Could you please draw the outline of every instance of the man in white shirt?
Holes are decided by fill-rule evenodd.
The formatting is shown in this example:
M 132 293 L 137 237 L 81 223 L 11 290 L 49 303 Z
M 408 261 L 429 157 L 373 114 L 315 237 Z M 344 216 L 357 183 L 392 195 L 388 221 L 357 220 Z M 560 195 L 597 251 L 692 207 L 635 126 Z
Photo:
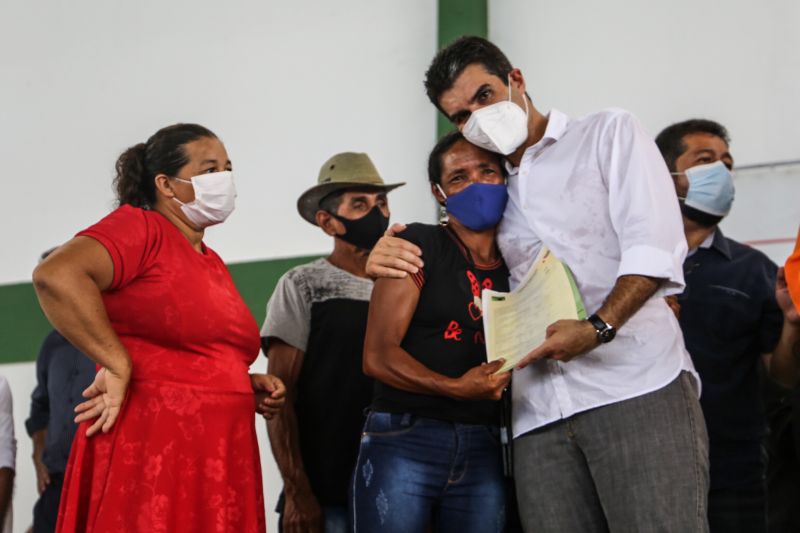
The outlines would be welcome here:
M 708 485 L 707 433 L 698 400 L 699 384 L 676 319 L 663 297 L 681 292 L 684 285 L 682 265 L 687 249 L 670 175 L 654 143 L 631 114 L 610 109 L 575 120 L 556 110 L 542 116 L 527 95 L 524 77 L 492 43 L 478 37 L 464 37 L 439 52 L 427 72 L 425 83 L 429 98 L 473 144 L 507 156 L 509 200 L 497 239 L 511 274 L 512 289 L 524 277 L 543 244 L 571 268 L 589 314 L 589 320 L 561 320 L 548 327 L 546 340 L 520 363 L 513 376 L 513 421 L 516 485 L 525 531 L 707 531 L 706 504 Z M 385 238 L 372 254 L 368 271 L 374 275 L 401 275 L 392 266 L 413 272 L 419 263 L 418 249 L 397 239 Z
M 14 431 L 12 398 L 10 388 L 5 377 L 0 374 L 0 533 L 12 533 L 12 502 L 13 484 L 15 475 L 16 441 Z

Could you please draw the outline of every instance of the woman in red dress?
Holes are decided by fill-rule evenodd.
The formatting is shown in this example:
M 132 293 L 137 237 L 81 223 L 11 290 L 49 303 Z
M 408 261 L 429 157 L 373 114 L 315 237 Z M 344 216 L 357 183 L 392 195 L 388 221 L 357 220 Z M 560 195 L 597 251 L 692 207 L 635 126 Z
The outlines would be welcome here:
M 254 408 L 268 417 L 283 403 L 284 385 L 272 375 L 248 375 L 248 368 L 259 352 L 259 327 L 235 287 L 223 261 L 202 242 L 205 227 L 224 221 L 233 209 L 235 194 L 230 163 L 223 143 L 208 129 L 192 124 L 179 124 L 158 130 L 147 142 L 131 147 L 118 159 L 115 183 L 120 207 L 51 254 L 34 272 L 34 283 L 42 308 L 54 326 L 77 347 L 97 362 L 99 371 L 93 384 L 83 393 L 88 399 L 76 409 L 81 426 L 73 444 L 62 493 L 57 532 L 264 532 L 265 526 L 261 471 L 254 422 Z

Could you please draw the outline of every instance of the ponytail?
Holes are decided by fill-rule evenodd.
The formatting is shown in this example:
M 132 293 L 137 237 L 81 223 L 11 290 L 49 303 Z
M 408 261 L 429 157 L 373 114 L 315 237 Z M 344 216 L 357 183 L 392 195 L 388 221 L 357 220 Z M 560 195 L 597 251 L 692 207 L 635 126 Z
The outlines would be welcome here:
M 151 208 L 155 202 L 155 183 L 153 179 L 147 179 L 146 162 L 146 144 L 140 143 L 131 147 L 121 154 L 116 163 L 116 175 L 114 182 L 119 205 L 129 205 L 142 208 Z

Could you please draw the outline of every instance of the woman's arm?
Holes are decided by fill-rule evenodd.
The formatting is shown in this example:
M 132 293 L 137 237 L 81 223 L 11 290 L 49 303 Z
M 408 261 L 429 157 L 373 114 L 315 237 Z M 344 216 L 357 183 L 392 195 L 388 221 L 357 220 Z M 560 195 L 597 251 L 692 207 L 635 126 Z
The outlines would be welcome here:
M 494 375 L 504 362 L 498 361 L 477 366 L 458 378 L 451 378 L 430 370 L 400 347 L 419 300 L 419 290 L 410 277 L 396 279 L 382 278 L 376 281 L 371 297 L 364 350 L 363 367 L 365 374 L 398 389 L 421 394 L 431 394 L 459 399 L 481 399 L 498 400 L 510 379 L 510 373 Z
M 107 289 L 112 283 L 114 272 L 112 260 L 104 246 L 92 238 L 79 236 L 66 243 L 50 255 L 33 272 L 33 283 L 42 309 L 53 326 L 57 329 L 77 348 L 103 367 L 95 381 L 83 394 L 90 400 L 79 405 L 75 410 L 80 413 L 76 421 L 99 417 L 86 433 L 90 435 L 101 429 L 106 432 L 111 428 L 120 410 L 131 372 L 131 360 L 120 340 L 112 328 L 101 297 L 101 291 Z

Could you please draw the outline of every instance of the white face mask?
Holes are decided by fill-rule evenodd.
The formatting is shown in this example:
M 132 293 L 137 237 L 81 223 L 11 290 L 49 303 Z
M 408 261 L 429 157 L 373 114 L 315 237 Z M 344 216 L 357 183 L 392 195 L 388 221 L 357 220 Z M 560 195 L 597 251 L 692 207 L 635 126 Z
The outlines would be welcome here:
M 181 210 L 186 216 L 197 228 L 202 229 L 225 221 L 234 209 L 235 205 L 235 199 L 237 195 L 233 179 L 232 171 L 224 171 L 195 176 L 190 180 L 174 178 L 179 181 L 191 184 L 195 193 L 195 198 L 192 202 L 184 203 L 174 197 L 172 198 L 181 205 Z
M 471 143 L 487 150 L 504 155 L 508 155 L 514 152 L 528 137 L 528 107 L 527 98 L 523 95 L 525 110 L 511 101 L 511 83 L 509 75 L 508 85 L 509 95 L 508 100 L 495 103 L 472 112 L 462 131 L 463 136 Z

